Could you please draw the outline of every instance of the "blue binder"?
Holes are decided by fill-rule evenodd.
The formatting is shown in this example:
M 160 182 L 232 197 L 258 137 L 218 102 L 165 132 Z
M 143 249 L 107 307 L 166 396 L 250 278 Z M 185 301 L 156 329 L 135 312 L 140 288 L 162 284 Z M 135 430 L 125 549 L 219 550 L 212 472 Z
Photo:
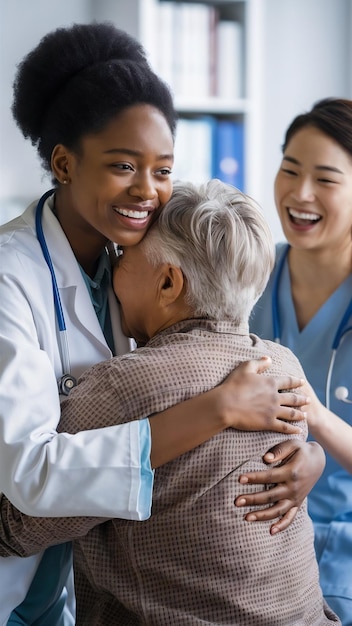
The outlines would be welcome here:
M 245 191 L 244 166 L 244 127 L 243 123 L 232 120 L 218 120 L 216 126 L 214 134 L 213 157 L 213 172 L 212 176 L 236 187 L 242 191 Z

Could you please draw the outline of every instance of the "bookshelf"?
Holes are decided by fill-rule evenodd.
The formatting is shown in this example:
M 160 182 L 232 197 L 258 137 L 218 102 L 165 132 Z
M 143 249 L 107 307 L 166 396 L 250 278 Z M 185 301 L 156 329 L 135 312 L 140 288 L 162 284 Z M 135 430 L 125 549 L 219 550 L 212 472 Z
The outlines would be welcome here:
M 351 30 L 352 0 L 311 0 L 307 3 L 302 0 L 203 0 L 200 4 L 216 6 L 224 18 L 243 23 L 243 60 L 244 91 L 239 98 L 187 97 L 176 94 L 175 103 L 182 118 L 211 115 L 218 119 L 235 119 L 243 122 L 245 151 L 244 162 L 246 191 L 257 199 L 263 208 L 277 241 L 283 238 L 273 199 L 273 183 L 281 158 L 281 147 L 284 130 L 296 114 L 310 108 L 313 102 L 328 95 L 352 98 Z M 12 84 L 16 66 L 27 52 L 48 32 L 61 25 L 68 26 L 75 22 L 85 23 L 94 19 L 111 21 L 140 39 L 149 51 L 151 63 L 160 31 L 157 20 L 157 8 L 166 0 L 80 0 L 53 4 L 40 0 L 24 3 L 20 0 L 2 0 L 0 10 L 7 18 L 0 20 L 4 52 L 1 56 L 2 97 L 1 131 L 4 147 L 0 165 L 1 187 L 0 223 L 22 211 L 24 206 L 47 189 L 50 181 L 44 177 L 33 147 L 23 139 L 11 116 Z M 31 21 L 31 30 L 22 29 L 20 37 L 12 37 L 18 29 L 18 14 L 21 10 L 23 25 Z M 23 163 L 21 178 L 18 177 L 18 153 Z M 293 32 L 299 34 L 299 45 L 287 35 Z M 185 160 L 188 164 L 194 160 L 188 149 Z
M 198 182 L 216 176 L 239 187 L 254 197 L 260 197 L 261 187 L 260 140 L 262 127 L 261 116 L 261 58 L 262 0 L 206 0 L 202 1 L 140 0 L 104 0 L 94 4 L 95 10 L 94 19 L 109 19 L 139 39 L 146 49 L 153 69 L 168 82 L 172 90 L 179 119 L 175 150 L 175 177 L 192 180 Z M 222 154 L 222 142 L 225 136 L 226 154 Z

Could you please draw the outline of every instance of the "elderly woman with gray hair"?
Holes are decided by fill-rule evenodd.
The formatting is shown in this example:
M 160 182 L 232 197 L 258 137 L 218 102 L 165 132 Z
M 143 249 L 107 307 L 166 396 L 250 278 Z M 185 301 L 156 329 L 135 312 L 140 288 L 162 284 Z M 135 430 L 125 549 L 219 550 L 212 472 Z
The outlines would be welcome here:
M 22 544 L 17 547 L 22 556 L 43 547 L 43 536 L 49 544 L 73 539 L 77 604 L 77 624 L 92 625 L 151 626 L 213 624 L 321 626 L 340 622 L 323 601 L 314 550 L 312 526 L 304 504 L 286 532 L 270 535 L 270 521 L 252 525 L 243 519 L 248 509 L 235 509 L 233 503 L 242 488 L 237 480 L 242 473 L 265 468 L 262 458 L 268 448 L 288 437 L 284 433 L 227 429 L 198 447 L 156 470 L 152 516 L 145 522 L 85 518 L 51 519 L 20 517 Z M 197 188 L 189 183 L 176 183 L 172 197 L 144 239 L 137 245 L 123 248 L 114 271 L 114 290 L 120 302 L 123 332 L 135 338 L 139 346 L 135 351 L 94 366 L 83 375 L 78 386 L 63 403 L 60 427 L 63 431 L 91 429 L 140 418 L 156 413 L 219 384 L 239 362 L 266 356 L 272 359 L 268 374 L 304 377 L 302 368 L 291 350 L 248 333 L 249 314 L 265 287 L 274 262 L 274 246 L 268 225 L 254 201 L 234 188 L 215 180 Z M 307 424 L 299 421 L 294 438 L 306 439 Z M 258 486 L 248 484 L 248 492 L 258 490 Z

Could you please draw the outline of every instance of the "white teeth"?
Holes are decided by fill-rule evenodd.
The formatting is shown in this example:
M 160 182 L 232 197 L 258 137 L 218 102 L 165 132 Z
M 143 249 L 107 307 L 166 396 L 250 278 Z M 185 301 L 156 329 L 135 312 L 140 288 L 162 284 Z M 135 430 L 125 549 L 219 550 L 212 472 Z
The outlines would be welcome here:
M 148 211 L 138 211 L 116 208 L 116 212 L 122 215 L 130 218 L 139 219 L 145 219 L 148 215 Z
M 306 213 L 294 210 L 295 209 L 289 208 L 289 214 L 293 217 L 299 219 L 313 221 L 317 221 L 319 220 L 321 216 L 313 213 Z

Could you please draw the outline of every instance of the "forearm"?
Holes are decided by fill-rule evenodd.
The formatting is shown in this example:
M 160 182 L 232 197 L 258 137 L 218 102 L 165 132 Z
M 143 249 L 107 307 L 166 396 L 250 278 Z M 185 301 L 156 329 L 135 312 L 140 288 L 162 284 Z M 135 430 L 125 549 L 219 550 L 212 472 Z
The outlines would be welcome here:
M 2 495 L 0 499 L 0 515 L 1 519 L 0 530 L 0 556 L 4 557 L 13 555 L 22 557 L 26 557 L 35 554 L 48 547 L 79 538 L 87 534 L 91 528 L 105 521 L 101 518 L 76 517 L 66 518 L 43 518 L 27 516 L 16 509 L 6 497 Z
M 318 398 L 314 390 L 310 384 L 306 381 L 304 390 L 306 394 L 310 399 L 307 415 L 309 431 L 319 444 L 349 472 L 352 473 L 352 427 L 334 413 L 326 408 Z
M 271 365 L 270 359 L 264 358 L 259 360 L 242 363 L 232 371 L 222 384 L 207 392 L 203 393 L 150 418 L 152 439 L 151 458 L 152 467 L 156 468 L 201 444 L 226 428 L 231 427 L 240 430 L 263 430 L 279 432 L 287 434 L 297 434 L 301 430 L 289 421 L 301 420 L 306 416 L 299 408 L 306 403 L 307 397 L 296 392 L 278 393 L 280 389 L 294 390 L 302 384 L 302 380 L 291 376 L 273 377 L 260 375 Z
M 314 420 L 309 420 L 309 429 L 312 435 L 328 453 L 338 461 L 348 472 L 352 473 L 352 427 L 321 404 Z
M 153 416 L 149 419 L 150 423 L 152 441 L 151 448 L 151 464 L 153 468 L 157 468 L 203 443 L 229 426 L 228 420 L 221 396 L 220 388 L 216 388 L 208 392 L 203 393 Z

